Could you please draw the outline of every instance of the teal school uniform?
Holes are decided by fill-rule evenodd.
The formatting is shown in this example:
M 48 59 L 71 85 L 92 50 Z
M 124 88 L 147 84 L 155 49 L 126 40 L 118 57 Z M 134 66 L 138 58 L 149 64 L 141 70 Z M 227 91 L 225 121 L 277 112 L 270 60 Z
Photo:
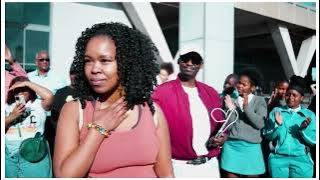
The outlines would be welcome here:
M 272 177 L 279 177 L 286 178 L 291 177 L 293 178 L 298 177 L 311 178 L 313 173 L 313 162 L 310 156 L 309 147 L 315 145 L 316 141 L 316 118 L 314 113 L 304 107 L 300 106 L 299 110 L 295 111 L 290 108 L 286 106 L 284 107 L 276 107 L 270 112 L 269 117 L 266 123 L 266 126 L 263 132 L 267 139 L 274 141 L 276 145 L 273 151 L 270 155 L 268 160 L 269 162 L 269 169 Z M 281 112 L 283 119 L 282 125 L 278 126 L 275 120 L 274 113 L 277 111 Z M 301 123 L 308 117 L 312 118 L 310 123 L 305 129 L 299 130 Z

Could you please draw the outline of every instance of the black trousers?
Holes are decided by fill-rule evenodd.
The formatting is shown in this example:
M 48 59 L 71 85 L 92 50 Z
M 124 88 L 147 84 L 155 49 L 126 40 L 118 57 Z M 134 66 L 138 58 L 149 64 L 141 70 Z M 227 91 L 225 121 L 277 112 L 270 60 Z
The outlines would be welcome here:
M 51 154 L 51 158 L 53 158 L 54 152 L 54 146 L 56 131 L 56 122 L 53 121 L 51 117 L 52 116 L 47 116 L 45 124 L 45 130 L 44 135 L 48 141 L 50 149 Z

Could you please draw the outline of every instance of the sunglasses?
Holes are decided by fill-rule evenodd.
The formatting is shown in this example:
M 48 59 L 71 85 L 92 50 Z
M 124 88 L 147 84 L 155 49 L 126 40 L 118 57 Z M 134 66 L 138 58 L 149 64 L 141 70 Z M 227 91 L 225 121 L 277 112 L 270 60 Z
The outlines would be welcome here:
M 190 61 L 191 60 L 192 64 L 195 65 L 201 65 L 202 63 L 202 61 L 198 59 L 182 59 L 180 57 L 180 61 L 183 63 L 186 63 Z
M 39 59 L 36 59 L 41 62 L 47 61 L 48 62 L 51 60 L 48 58 L 43 58 Z

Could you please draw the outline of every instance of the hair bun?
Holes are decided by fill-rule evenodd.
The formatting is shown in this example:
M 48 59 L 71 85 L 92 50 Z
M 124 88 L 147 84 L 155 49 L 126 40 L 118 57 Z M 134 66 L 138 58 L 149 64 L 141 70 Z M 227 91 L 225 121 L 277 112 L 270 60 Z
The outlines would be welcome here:
M 294 75 L 292 76 L 291 76 L 290 80 L 290 84 L 293 85 L 297 85 L 303 88 L 306 88 L 307 84 L 306 86 L 306 80 L 300 76 Z

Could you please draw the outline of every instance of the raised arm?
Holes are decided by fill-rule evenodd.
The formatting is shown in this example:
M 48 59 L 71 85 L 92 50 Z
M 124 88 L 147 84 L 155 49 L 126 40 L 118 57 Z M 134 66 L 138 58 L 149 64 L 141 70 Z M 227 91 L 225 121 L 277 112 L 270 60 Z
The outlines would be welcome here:
M 10 50 L 5 44 L 5 60 L 8 62 L 12 69 L 12 73 L 16 76 L 23 76 L 27 77 L 27 73 L 25 71 L 19 64 L 15 62 L 14 58 L 13 58 Z
M 309 117 L 303 121 L 303 122 L 300 126 L 299 131 L 303 139 L 308 145 L 313 146 L 316 144 L 316 118 L 314 113 L 310 113 L 310 117 Z
M 52 105 L 54 96 L 53 95 L 50 90 L 42 86 L 37 84 L 30 81 L 24 81 L 22 82 L 18 82 L 13 85 L 12 86 L 9 90 L 11 90 L 20 87 L 28 87 L 33 90 L 36 94 L 40 96 L 42 101 L 42 107 L 46 110 L 50 110 L 51 106 Z
M 160 143 L 160 149 L 154 169 L 158 177 L 163 178 L 172 178 L 174 177 L 171 159 L 171 154 L 170 137 L 168 128 L 166 120 L 164 115 L 161 109 L 158 105 L 155 104 L 155 110 L 154 120 L 157 127 L 157 136 L 159 137 Z
M 276 108 L 271 112 L 270 111 L 269 116 L 266 120 L 265 126 L 262 131 L 263 135 L 269 140 L 279 139 L 280 140 L 284 138 L 286 133 L 287 133 L 287 129 L 285 125 L 284 124 L 283 118 L 281 112 Z

